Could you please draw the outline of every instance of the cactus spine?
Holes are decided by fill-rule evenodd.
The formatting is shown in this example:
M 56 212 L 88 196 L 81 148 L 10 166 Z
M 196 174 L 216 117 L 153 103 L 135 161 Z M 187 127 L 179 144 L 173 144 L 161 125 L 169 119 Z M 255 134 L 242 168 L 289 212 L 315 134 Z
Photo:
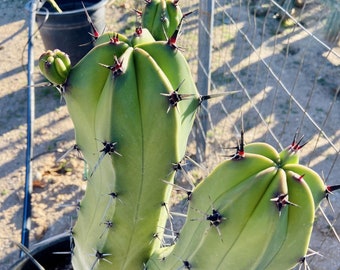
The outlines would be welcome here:
M 187 14 L 182 15 L 176 1 L 148 0 L 142 15 L 144 29 L 139 26 L 131 39 L 116 33 L 107 33 L 96 39 L 96 45 L 83 59 L 72 68 L 67 56 L 59 51 L 49 51 L 41 56 L 39 64 L 42 73 L 55 85 L 61 89 L 75 128 L 76 143 L 89 167 L 89 176 L 85 195 L 80 204 L 78 219 L 72 231 L 74 245 L 72 262 L 75 269 L 284 269 L 289 269 L 301 261 L 306 254 L 312 229 L 315 210 L 332 188 L 326 187 L 317 173 L 299 163 L 298 152 L 303 145 L 295 138 L 290 146 L 279 153 L 271 146 L 265 143 L 253 143 L 243 146 L 243 137 L 235 155 L 217 166 L 211 174 L 191 191 L 186 222 L 175 244 L 165 247 L 162 241 L 166 221 L 169 217 L 168 204 L 176 170 L 173 164 L 179 163 L 184 157 L 188 139 L 199 104 L 212 96 L 199 96 L 186 60 L 175 44 L 183 19 Z

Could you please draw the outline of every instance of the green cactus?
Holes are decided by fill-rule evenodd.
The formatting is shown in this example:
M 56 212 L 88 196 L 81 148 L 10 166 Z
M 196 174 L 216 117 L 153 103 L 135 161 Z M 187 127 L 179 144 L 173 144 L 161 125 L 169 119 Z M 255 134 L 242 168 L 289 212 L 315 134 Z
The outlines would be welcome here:
M 150 32 L 156 40 L 167 40 L 176 30 L 183 16 L 180 8 L 178 4 L 179 0 L 145 0 L 146 4 L 142 13 L 142 23 L 143 27 L 149 29 Z
M 74 125 L 77 147 L 82 153 L 89 169 L 87 186 L 84 198 L 80 203 L 78 219 L 72 231 L 74 242 L 72 262 L 74 269 L 270 269 L 288 269 L 299 263 L 306 255 L 313 224 L 315 210 L 323 198 L 339 187 L 326 187 L 317 173 L 299 163 L 298 152 L 303 145 L 295 138 L 290 146 L 279 153 L 270 145 L 263 143 L 253 143 L 243 146 L 243 134 L 235 155 L 222 163 L 203 181 L 188 194 L 189 204 L 186 222 L 173 245 L 165 247 L 162 239 L 169 214 L 168 203 L 174 183 L 176 167 L 185 155 L 188 138 L 200 103 L 213 96 L 199 96 L 186 59 L 176 45 L 177 38 L 185 13 L 179 20 L 177 1 L 147 0 L 142 23 L 152 31 L 139 27 L 130 39 L 117 33 L 106 33 L 96 39 L 94 48 L 78 63 L 72 68 L 66 54 L 56 51 L 49 51 L 41 56 L 39 64 L 42 74 L 61 90 Z M 157 23 L 152 18 L 164 13 L 165 6 L 171 23 L 177 23 L 175 28 Z M 157 36 L 158 42 L 153 36 L 166 32 L 166 36 Z M 167 31 L 173 32 L 170 38 L 166 39 Z M 170 12 L 168 5 L 177 9 Z
M 170 190 L 161 180 L 173 181 L 172 163 L 177 163 L 183 158 L 187 141 L 197 107 L 199 96 L 185 60 L 180 52 L 172 48 L 165 42 L 154 42 L 146 29 L 138 29 L 137 34 L 132 38 L 131 44 L 107 42 L 96 47 L 77 65 L 72 69 L 65 87 L 64 97 L 75 125 L 77 144 L 82 151 L 87 162 L 92 170 L 85 196 L 81 203 L 78 221 L 73 230 L 75 238 L 75 247 L 73 264 L 80 269 L 87 269 L 86 265 L 92 265 L 97 260 L 87 255 L 95 251 L 113 254 L 107 258 L 118 269 L 130 269 L 145 262 L 155 248 L 160 245 L 158 237 L 153 237 L 165 223 L 168 216 L 166 207 Z M 79 82 L 83 76 L 94 76 L 93 83 L 85 85 Z M 116 154 L 110 153 L 110 149 L 99 152 L 103 146 L 101 141 L 105 142 L 104 147 L 109 144 L 117 149 Z M 118 195 L 120 203 L 108 196 L 112 192 Z M 98 261 L 99 265 L 111 267 L 107 262 Z M 158 57 L 153 57 L 152 51 L 159 51 Z M 108 221 L 113 223 L 113 228 L 107 228 Z M 103 74 L 99 84 L 97 73 Z M 175 72 L 178 76 L 168 75 Z
M 297 163 L 297 153 L 302 146 L 295 140 L 288 148 L 279 153 L 270 145 L 263 143 L 253 143 L 240 147 L 234 157 L 222 163 L 202 182 L 192 192 L 186 222 L 181 231 L 176 244 L 170 247 L 161 248 L 153 254 L 147 265 L 147 269 L 268 269 L 290 269 L 303 261 L 306 255 L 313 226 L 315 210 L 322 199 L 327 197 L 329 191 L 318 174 L 306 167 Z
M 41 55 L 39 59 L 39 67 L 42 72 L 48 80 L 52 83 L 56 85 L 61 85 L 65 83 L 71 68 L 71 62 L 67 54 L 57 49 L 53 51 L 49 50 Z

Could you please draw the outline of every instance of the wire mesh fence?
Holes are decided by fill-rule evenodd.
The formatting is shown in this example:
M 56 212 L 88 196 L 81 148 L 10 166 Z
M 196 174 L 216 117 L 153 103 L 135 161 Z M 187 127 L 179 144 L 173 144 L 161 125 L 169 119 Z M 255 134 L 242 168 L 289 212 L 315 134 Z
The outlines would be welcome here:
M 184 11 L 199 9 L 196 15 L 188 17 L 182 31 L 181 45 L 196 77 L 200 93 L 215 94 L 238 90 L 238 93 L 215 98 L 203 104 L 197 128 L 201 132 L 195 133 L 188 151 L 198 160 L 202 160 L 205 167 L 210 168 L 228 155 L 228 148 L 235 146 L 240 133 L 241 124 L 243 119 L 246 142 L 259 141 L 269 142 L 279 150 L 289 145 L 295 135 L 304 136 L 303 141 L 308 142 L 301 152 L 301 163 L 311 167 L 323 176 L 327 184 L 339 183 L 340 112 L 339 101 L 340 79 L 340 52 L 336 44 L 339 37 L 340 21 L 336 22 L 336 1 L 268 1 L 217 0 L 213 1 L 181 1 Z M 338 193 L 331 197 L 334 210 L 325 202 L 318 213 L 311 245 L 312 250 L 319 252 L 322 256 L 312 256 L 307 260 L 311 269 L 339 269 L 339 239 L 335 232 L 340 230 L 340 197 Z

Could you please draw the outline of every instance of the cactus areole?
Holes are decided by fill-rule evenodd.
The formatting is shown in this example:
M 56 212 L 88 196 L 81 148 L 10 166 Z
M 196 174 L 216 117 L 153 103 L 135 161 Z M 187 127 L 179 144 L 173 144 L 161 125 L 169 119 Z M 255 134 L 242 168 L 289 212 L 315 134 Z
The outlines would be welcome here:
M 74 269 L 163 269 L 167 270 L 180 269 L 259 269 L 289 269 L 305 260 L 313 225 L 315 210 L 323 198 L 339 187 L 326 187 L 318 174 L 310 169 L 299 164 L 298 152 L 302 146 L 300 141 L 295 140 L 288 148 L 279 153 L 270 145 L 263 143 L 253 143 L 243 146 L 243 137 L 235 155 L 218 165 L 209 176 L 192 190 L 187 190 L 189 208 L 186 221 L 180 233 L 171 232 L 174 242 L 166 246 L 163 241 L 167 219 L 171 219 L 168 205 L 177 166 L 184 158 L 188 139 L 199 104 L 211 96 L 202 97 L 198 93 L 186 60 L 176 45 L 177 36 L 184 17 L 179 12 L 178 1 L 148 0 L 142 13 L 144 25 L 151 29 L 138 27 L 131 39 L 117 33 L 106 33 L 96 39 L 96 46 L 72 68 L 66 54 L 58 50 L 45 52 L 40 58 L 39 65 L 42 72 L 62 93 L 74 124 L 77 150 L 83 154 L 88 170 L 87 186 L 85 194 L 79 205 L 78 218 L 72 230 L 72 262 Z M 173 35 L 167 40 L 168 31 L 173 31 Z

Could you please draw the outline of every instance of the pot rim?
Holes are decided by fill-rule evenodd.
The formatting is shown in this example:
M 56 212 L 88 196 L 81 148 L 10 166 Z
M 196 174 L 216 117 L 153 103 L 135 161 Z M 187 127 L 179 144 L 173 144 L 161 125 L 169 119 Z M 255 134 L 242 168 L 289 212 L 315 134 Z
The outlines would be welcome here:
M 47 14 L 50 16 L 59 16 L 72 15 L 85 12 L 84 11 L 84 9 L 82 8 L 77 9 L 68 11 L 64 11 L 61 13 L 56 12 L 58 11 L 49 11 L 46 9 L 41 9 L 43 5 L 42 6 L 41 2 L 37 9 L 36 14 L 42 16 L 46 16 Z M 100 0 L 96 3 L 94 3 L 89 6 L 86 6 L 87 11 L 90 11 L 98 9 L 107 3 L 108 0 Z M 30 0 L 25 4 L 25 9 L 28 11 L 32 10 L 30 8 L 30 7 L 33 1 L 37 1 L 35 0 Z
M 65 233 L 58 234 L 50 237 L 44 240 L 33 245 L 31 249 L 30 248 L 30 252 L 32 256 L 36 256 L 37 254 L 42 252 L 48 248 L 48 247 L 53 246 L 59 243 L 70 241 L 70 232 L 63 232 Z M 20 258 L 16 261 L 14 263 L 11 267 L 12 270 L 21 269 L 20 267 L 22 267 L 26 262 L 30 261 L 30 258 L 25 254 L 24 256 Z M 65 252 L 64 257 L 66 254 Z

